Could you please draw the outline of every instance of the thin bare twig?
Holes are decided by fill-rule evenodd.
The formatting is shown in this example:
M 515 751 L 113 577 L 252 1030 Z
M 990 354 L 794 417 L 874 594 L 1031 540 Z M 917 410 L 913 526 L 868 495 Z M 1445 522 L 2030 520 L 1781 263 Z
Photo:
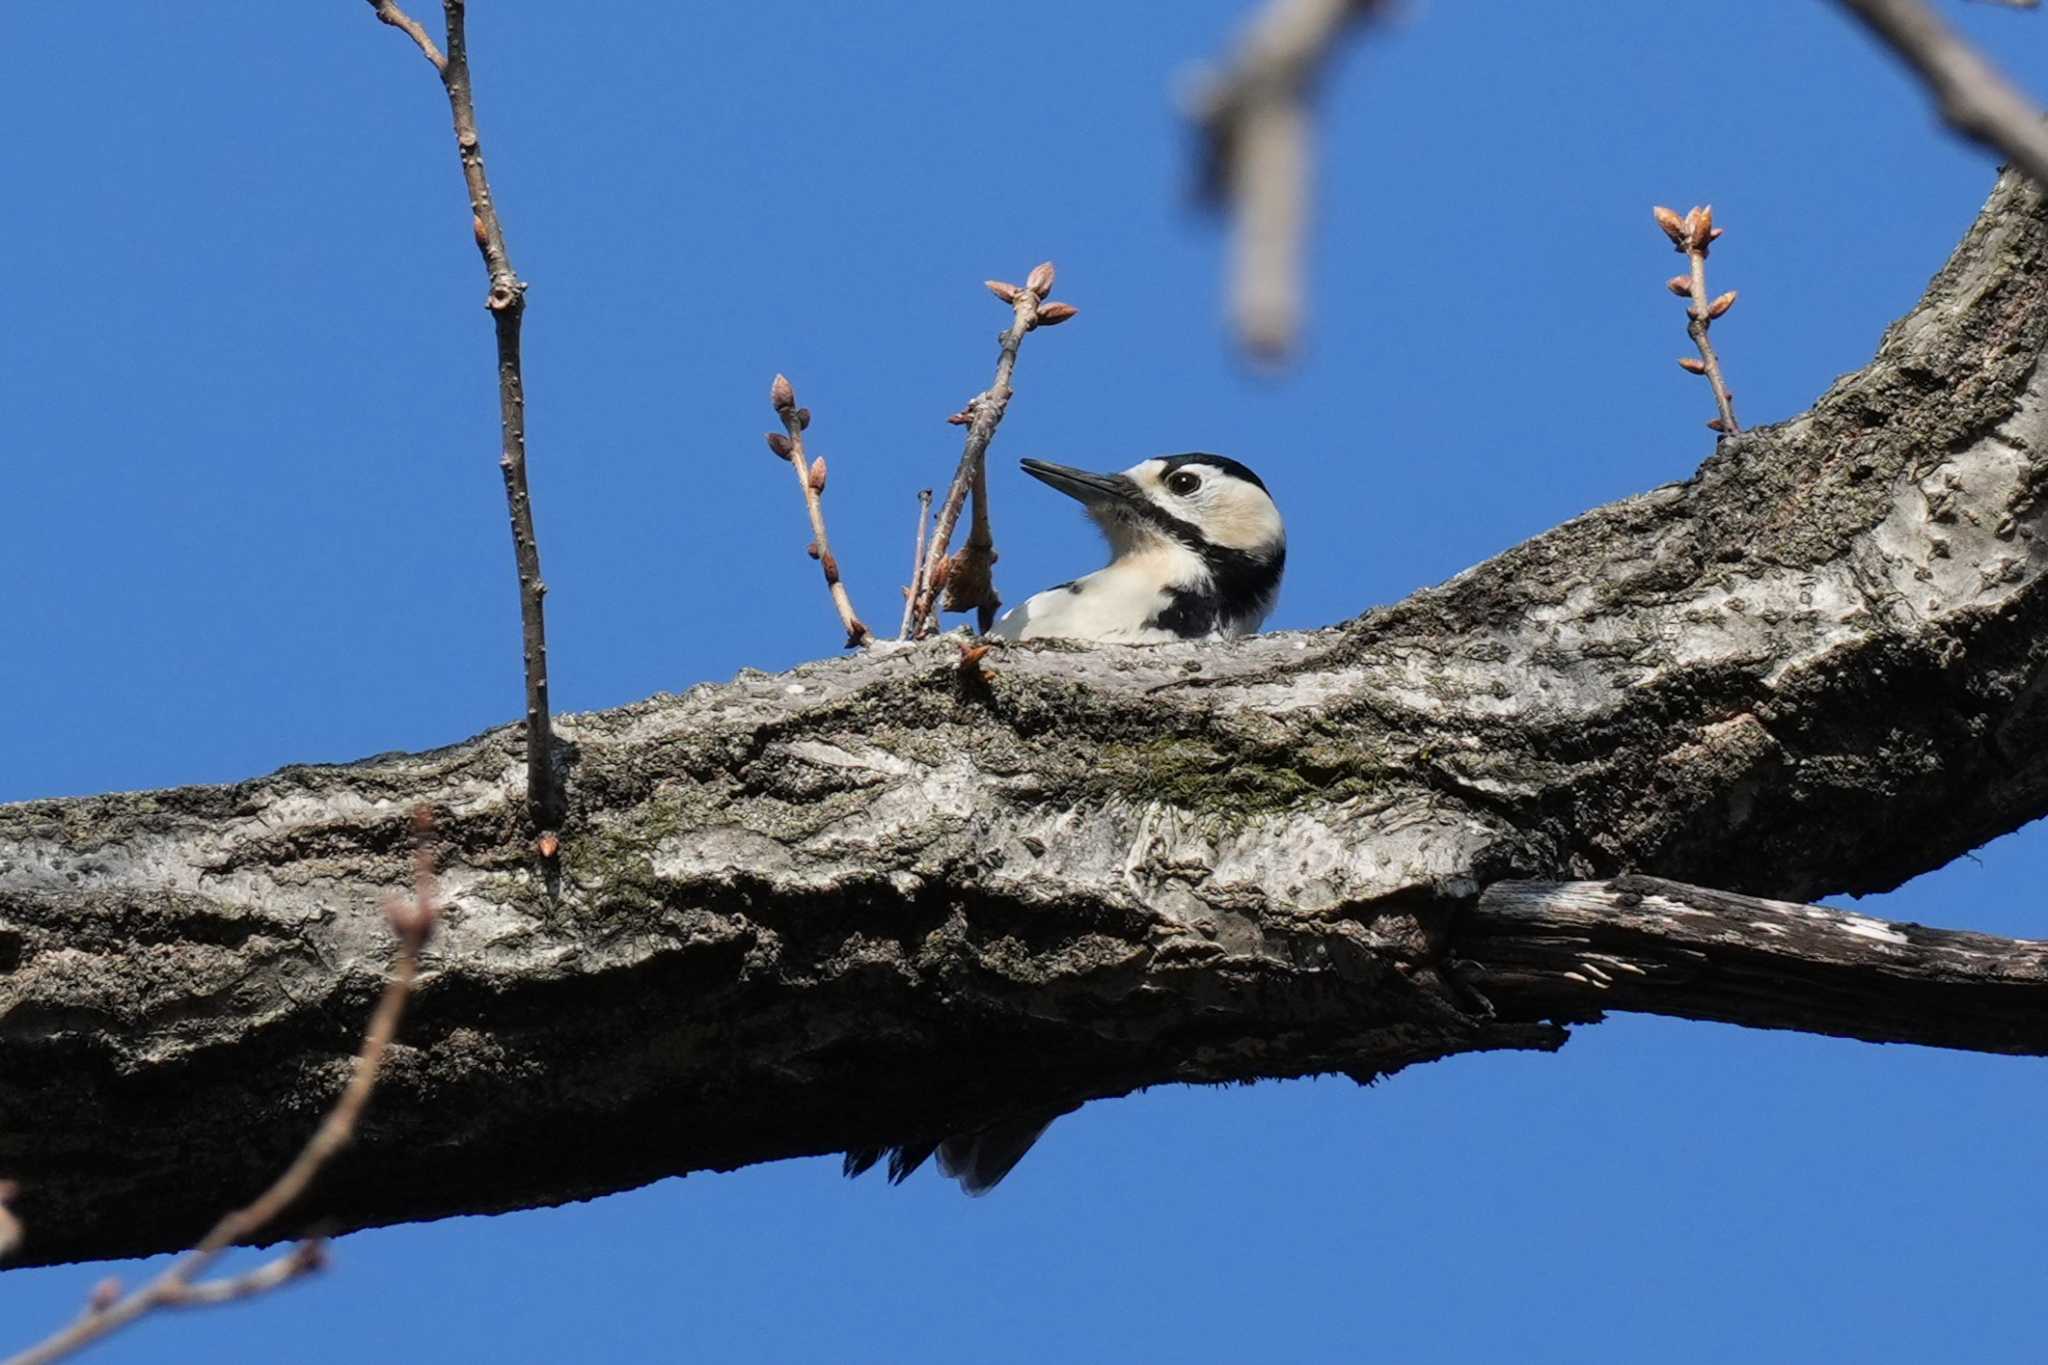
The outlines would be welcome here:
M 947 420 L 969 428 L 960 462 L 939 509 L 926 551 L 921 584 L 912 599 L 911 638 L 923 638 L 936 630 L 937 594 L 945 590 L 945 610 L 977 610 L 981 630 L 986 630 L 1001 602 L 993 588 L 992 569 L 996 556 L 987 516 L 986 451 L 1012 397 L 1011 382 L 1023 336 L 1038 327 L 1056 325 L 1072 318 L 1079 310 L 1069 304 L 1046 300 L 1056 276 L 1051 261 L 1035 266 L 1023 287 L 993 280 L 985 282 L 990 291 L 1013 308 L 1013 324 L 998 336 L 999 356 L 993 384 Z M 976 505 L 968 539 L 959 556 L 948 555 L 951 538 L 963 505 L 971 491 Z
M 792 465 L 807 509 L 813 533 L 809 551 L 820 563 L 828 589 L 845 630 L 847 647 L 858 648 L 869 642 L 873 634 L 855 613 L 828 541 L 821 502 L 828 472 L 824 458 L 807 464 L 803 434 L 812 419 L 808 409 L 798 407 L 789 379 L 778 373 L 771 386 L 771 401 L 783 423 L 786 434 L 769 433 L 766 439 L 772 451 Z
M 1867 27 L 1916 73 L 1933 97 L 1940 115 L 1953 129 L 2003 155 L 2039 187 L 2048 188 L 2048 127 L 2036 107 L 1963 37 L 1952 29 L 1922 0 L 1841 0 L 1842 6 Z
M 1313 157 L 1308 102 L 1341 37 L 1382 6 L 1384 0 L 1268 0 L 1224 72 L 1200 83 L 1190 111 L 1202 136 L 1201 198 L 1231 215 L 1236 232 L 1231 271 L 1231 312 L 1241 343 L 1258 358 L 1278 359 L 1295 348 L 1304 310 L 1303 262 Z
M 266 1292 L 325 1267 L 324 1243 L 310 1238 L 249 1272 L 208 1280 L 198 1278 L 232 1246 L 253 1236 L 295 1202 L 333 1156 L 351 1140 L 374 1088 L 386 1052 L 396 1032 L 417 975 L 419 955 L 432 932 L 438 914 L 429 813 L 424 807 L 414 813 L 414 895 L 387 903 L 383 910 L 399 941 L 388 981 L 362 1037 L 347 1085 L 318 1128 L 286 1169 L 252 1202 L 221 1217 L 203 1239 L 153 1279 L 123 1297 L 116 1281 L 103 1281 L 91 1295 L 85 1312 L 71 1325 L 8 1359 L 3 1365 L 42 1365 L 62 1358 L 161 1307 L 220 1304 Z
M 927 524 L 932 505 L 933 491 L 927 487 L 918 493 L 919 507 L 914 544 L 911 581 L 904 594 L 905 603 L 898 639 L 910 639 L 913 610 L 923 583 Z
M 543 602 L 547 589 L 541 570 L 527 474 L 521 335 L 526 288 L 510 261 L 501 220 L 488 183 L 477 123 L 467 50 L 465 0 L 443 0 L 446 29 L 446 54 L 439 51 L 421 26 L 391 0 L 368 0 L 380 20 L 409 34 L 439 74 L 449 101 L 460 159 L 473 213 L 472 229 L 489 278 L 486 306 L 493 319 L 496 342 L 502 440 L 500 465 L 510 520 L 520 592 L 526 711 L 528 806 L 532 823 L 543 836 L 559 828 L 565 813 L 564 789 L 554 760 Z
M 1688 357 L 1678 361 L 1682 367 L 1709 380 L 1720 414 L 1707 425 L 1725 436 L 1740 431 L 1733 407 L 1733 398 L 1708 335 L 1712 322 L 1727 312 L 1738 296 L 1734 290 L 1712 298 L 1708 297 L 1704 266 L 1713 242 L 1723 235 L 1723 229 L 1713 226 L 1711 206 L 1695 206 L 1682 218 L 1668 207 L 1654 207 L 1653 216 L 1672 242 L 1675 250 L 1689 257 L 1689 273 L 1672 277 L 1666 284 L 1669 291 L 1689 300 L 1687 330 L 1699 353 L 1697 360 Z
M 392 0 L 368 0 L 381 22 L 407 33 L 438 72 L 445 72 L 448 61 L 422 25 L 408 15 Z

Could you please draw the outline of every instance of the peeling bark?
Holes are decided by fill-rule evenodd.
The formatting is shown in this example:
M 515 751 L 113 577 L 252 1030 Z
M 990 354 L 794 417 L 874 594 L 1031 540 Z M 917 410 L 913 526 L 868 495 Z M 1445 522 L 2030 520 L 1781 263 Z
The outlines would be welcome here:
M 1338 1072 L 1366 1078 L 1460 1051 L 1558 1047 L 1568 1025 L 1612 1007 L 2002 1051 L 2043 1052 L 2042 945 L 1938 934 L 1611 878 L 1640 873 L 1786 900 L 1885 889 L 2048 811 L 2048 587 L 2043 586 L 2048 240 L 2040 198 L 2009 176 L 1916 310 L 1889 330 L 1875 360 L 1792 421 L 1727 439 L 1694 479 L 1599 508 L 1445 583 L 1337 628 L 1215 646 L 1009 649 L 992 686 L 961 678 L 950 642 L 886 649 L 558 721 L 571 798 L 558 870 L 532 861 L 521 810 L 525 756 L 515 728 L 430 753 L 284 771 L 239 785 L 0 806 L 0 1173 L 18 1178 L 33 1263 L 179 1246 L 285 1160 L 335 1092 L 386 959 L 378 902 L 406 879 L 408 808 L 437 807 L 448 909 L 414 1013 L 362 1134 L 300 1211 L 341 1228 L 582 1198 L 679 1172 L 918 1139 L 1155 1084 Z

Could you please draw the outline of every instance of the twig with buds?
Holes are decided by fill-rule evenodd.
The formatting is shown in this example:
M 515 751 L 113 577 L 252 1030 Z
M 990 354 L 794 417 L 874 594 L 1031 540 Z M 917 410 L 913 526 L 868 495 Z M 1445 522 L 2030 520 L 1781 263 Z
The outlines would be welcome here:
M 914 542 L 911 582 L 904 590 L 904 608 L 898 639 L 908 640 L 911 634 L 912 616 L 917 597 L 922 587 L 925 567 L 925 551 L 927 524 L 932 504 L 933 492 L 929 488 L 920 490 L 918 496 L 919 509 Z
M 363 1035 L 346 1087 L 317 1130 L 282 1174 L 252 1202 L 223 1216 L 200 1242 L 146 1284 L 123 1296 L 118 1282 L 109 1278 L 96 1285 L 81 1316 L 69 1326 L 7 1360 L 3 1365 L 44 1365 L 67 1356 L 158 1308 L 221 1304 L 267 1292 L 325 1267 L 325 1243 L 310 1238 L 249 1272 L 210 1279 L 200 1278 L 230 1247 L 255 1235 L 300 1197 L 331 1158 L 352 1140 L 415 983 L 421 951 L 431 936 L 438 915 L 431 836 L 432 814 L 423 806 L 412 817 L 415 844 L 413 895 L 388 901 L 383 910 L 399 944 L 388 981 Z M 19 1238 L 19 1224 L 0 1208 L 0 1253 Z
M 512 533 L 520 595 L 525 683 L 528 803 L 532 824 L 543 834 L 560 828 L 566 810 L 565 793 L 554 759 L 543 602 L 547 589 L 541 571 L 527 475 L 521 333 L 527 285 L 514 270 L 484 164 L 467 56 L 465 0 L 443 0 L 446 31 L 445 54 L 420 25 L 393 0 L 368 0 L 379 20 L 409 35 L 439 75 L 450 105 L 461 164 L 472 210 L 472 231 L 489 279 L 485 305 L 493 320 L 496 342 L 501 428 L 501 470 Z
M 827 465 L 823 457 L 807 462 L 803 434 L 811 422 L 810 410 L 798 407 L 793 388 L 786 377 L 778 373 L 771 386 L 771 402 L 784 425 L 784 433 L 768 433 L 765 440 L 773 453 L 792 464 L 808 513 L 813 535 L 807 552 L 820 562 L 827 587 L 846 632 L 846 644 L 850 649 L 865 645 L 871 638 L 870 630 L 855 614 L 828 539 L 820 501 L 827 484 Z
M 1001 602 L 993 587 L 992 569 L 997 557 L 988 521 L 985 461 L 987 449 L 1012 397 L 1011 382 L 1023 336 L 1038 327 L 1059 325 L 1077 315 L 1077 307 L 1048 299 L 1056 273 L 1050 261 L 1035 266 L 1022 287 L 995 280 L 986 281 L 986 288 L 1014 309 L 1012 325 L 999 335 L 999 356 L 993 384 L 947 420 L 969 428 L 961 459 L 939 511 L 926 552 L 921 583 L 912 596 L 910 637 L 920 639 L 936 630 L 937 594 L 943 590 L 946 611 L 977 610 L 979 629 L 987 630 Z M 969 534 L 959 555 L 948 554 L 954 528 L 970 490 L 975 500 Z
M 1706 424 L 1724 436 L 1740 430 L 1733 407 L 1733 398 L 1708 335 L 1712 322 L 1727 312 L 1738 298 L 1735 290 L 1710 298 L 1706 290 L 1705 263 L 1713 242 L 1723 235 L 1723 229 L 1713 226 L 1711 205 L 1695 207 L 1682 217 L 1668 207 L 1653 207 L 1654 218 L 1673 243 L 1674 250 L 1689 257 L 1689 273 L 1674 276 L 1666 282 L 1669 292 L 1689 300 L 1687 330 L 1698 351 L 1698 358 L 1684 357 L 1677 362 L 1689 372 L 1705 376 L 1710 382 L 1720 415 Z
M 1350 29 L 1381 7 L 1381 0 L 1270 0 L 1248 31 L 1227 71 L 1200 84 L 1190 111 L 1201 135 L 1203 162 L 1199 192 L 1204 202 L 1227 211 L 1235 227 L 1230 290 L 1232 315 L 1241 343 L 1258 358 L 1279 359 L 1295 348 L 1303 311 L 1303 263 L 1312 157 L 1308 103 L 1318 78 Z
M 1915 72 L 1934 98 L 1939 114 L 1955 131 L 2007 157 L 2040 188 L 2048 189 L 2048 128 L 2041 113 L 2001 72 L 1922 0 L 1840 0 L 1844 7 L 1865 25 Z

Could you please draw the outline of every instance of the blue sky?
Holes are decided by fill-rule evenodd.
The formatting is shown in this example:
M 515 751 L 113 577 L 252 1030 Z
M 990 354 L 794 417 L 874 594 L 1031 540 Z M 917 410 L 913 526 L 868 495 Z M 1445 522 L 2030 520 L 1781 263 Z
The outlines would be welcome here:
M 1709 279 L 1743 298 L 1714 333 L 1746 422 L 1785 419 L 1866 358 L 1962 234 L 1992 182 L 1992 160 L 1934 128 L 1921 95 L 1828 4 L 1423 5 L 1344 61 L 1328 87 L 1310 341 L 1302 364 L 1275 378 L 1238 364 L 1221 332 L 1220 234 L 1188 209 L 1188 144 L 1171 95 L 1249 12 L 1246 2 L 693 6 L 622 0 L 605 6 L 476 4 L 471 33 L 486 146 L 516 263 L 532 283 L 526 341 L 533 467 L 558 707 L 581 711 L 834 652 L 838 637 L 785 468 L 762 449 L 773 372 L 794 378 L 832 468 L 831 535 L 862 613 L 893 621 L 918 487 L 944 480 L 959 446 L 943 417 L 988 381 L 1002 310 L 978 286 L 1051 256 L 1079 320 L 1028 340 L 993 467 L 1001 584 L 1012 600 L 1093 564 L 1097 545 L 1070 505 L 1015 471 L 1020 455 L 1104 468 L 1191 447 L 1231 453 L 1262 472 L 1290 519 L 1290 574 L 1274 626 L 1322 625 L 1443 578 L 1587 507 L 1689 474 L 1710 449 L 1708 392 L 1671 362 L 1688 349 L 1650 204 L 1712 201 L 1725 228 Z M 1450 1361 L 2037 1360 L 2041 1329 L 2044 1079 L 2041 1063 L 1622 1017 L 1585 1031 L 1559 1055 L 1457 1058 L 1363 1090 L 1343 1080 L 1148 1093 L 1065 1118 L 999 1192 L 971 1202 L 935 1178 L 847 1183 L 825 1159 L 691 1178 L 560 1210 L 387 1229 L 342 1239 L 332 1273 L 261 1304 L 146 1324 L 98 1354 L 103 1361 L 655 1358 L 724 1360 L 1365 1359 Z M 498 476 L 489 329 L 441 92 L 424 62 L 358 0 L 18 7 L 1 64 L 7 329 L 0 333 L 0 558 L 12 637 L 0 657 L 0 800 L 201 782 L 456 740 L 519 714 L 518 625 Z M 2048 936 L 2048 839 L 2031 827 L 1863 909 L 1927 923 Z M 67 1319 L 103 1266 L 0 1273 L 0 1348 Z M 2048 17 L 1945 3 L 2038 96 L 2048 92 Z

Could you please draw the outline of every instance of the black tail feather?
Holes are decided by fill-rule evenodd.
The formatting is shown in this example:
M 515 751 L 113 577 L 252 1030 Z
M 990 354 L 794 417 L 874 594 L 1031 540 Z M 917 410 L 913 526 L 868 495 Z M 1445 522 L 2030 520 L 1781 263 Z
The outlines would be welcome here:
M 979 1196 L 994 1188 L 1023 1158 L 1054 1119 L 1072 1107 L 1027 1114 L 970 1133 L 935 1142 L 928 1141 L 848 1150 L 843 1159 L 843 1173 L 850 1178 L 859 1176 L 886 1159 L 890 1183 L 901 1183 L 936 1153 L 941 1174 L 956 1180 L 965 1194 Z
M 977 1198 L 995 1187 L 1018 1164 L 1061 1111 L 1054 1111 L 1022 1116 L 962 1137 L 951 1138 L 937 1145 L 938 1167 L 943 1174 L 956 1180 L 964 1193 Z

